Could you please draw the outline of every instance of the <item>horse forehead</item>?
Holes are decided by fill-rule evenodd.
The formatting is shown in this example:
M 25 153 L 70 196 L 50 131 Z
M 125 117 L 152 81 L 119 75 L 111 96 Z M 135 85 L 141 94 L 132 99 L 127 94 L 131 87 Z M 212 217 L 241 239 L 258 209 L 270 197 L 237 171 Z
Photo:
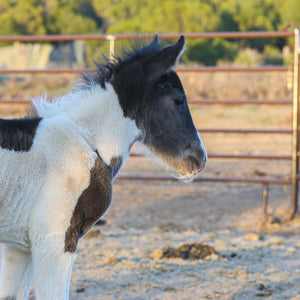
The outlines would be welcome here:
M 177 73 L 172 69 L 162 75 L 159 79 L 159 81 L 165 82 L 169 82 L 172 86 L 173 87 L 178 89 L 179 90 L 184 91 L 184 89 L 181 81 Z

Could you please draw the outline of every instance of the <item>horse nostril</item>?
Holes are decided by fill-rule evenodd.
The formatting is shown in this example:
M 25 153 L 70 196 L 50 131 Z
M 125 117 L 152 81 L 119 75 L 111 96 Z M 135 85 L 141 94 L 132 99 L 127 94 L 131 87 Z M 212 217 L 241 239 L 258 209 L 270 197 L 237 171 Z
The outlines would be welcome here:
M 197 167 L 201 165 L 201 161 L 200 163 L 194 156 L 189 155 L 188 158 L 190 162 L 191 160 L 194 169 L 195 169 L 199 168 Z
M 192 150 L 192 146 L 190 142 L 186 147 L 185 150 Z
M 187 159 L 191 162 L 192 166 L 192 168 L 199 170 L 204 168 L 207 162 L 207 158 L 206 153 L 202 150 L 194 151 L 190 150 L 186 150 L 185 152 Z

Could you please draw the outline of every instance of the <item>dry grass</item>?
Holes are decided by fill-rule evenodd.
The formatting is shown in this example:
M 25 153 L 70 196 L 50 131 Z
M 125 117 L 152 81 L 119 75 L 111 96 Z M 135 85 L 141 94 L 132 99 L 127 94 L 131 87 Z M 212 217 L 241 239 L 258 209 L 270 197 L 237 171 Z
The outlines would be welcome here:
M 269 73 L 221 73 L 181 73 L 180 76 L 186 90 L 187 95 L 192 98 L 230 99 L 235 98 L 241 98 L 245 99 L 254 98 L 262 99 L 263 98 L 271 98 L 271 99 L 291 97 L 291 92 L 287 87 L 288 77 L 286 73 L 277 73 L 273 72 Z M 68 91 L 75 81 L 80 78 L 76 75 L 28 75 L 21 77 L 3 78 L 0 83 L 0 98 L 23 98 L 27 99 L 31 97 L 36 97 L 43 93 L 47 93 L 51 96 L 60 95 Z
M 291 92 L 287 87 L 287 82 L 288 78 L 286 73 L 225 73 L 222 72 L 218 73 L 211 73 L 181 74 L 180 75 L 189 97 L 194 98 L 223 99 L 255 99 L 253 98 L 262 99 L 266 98 L 273 99 L 281 99 L 291 97 Z
M 67 92 L 71 86 L 73 81 L 79 77 L 72 75 L 39 75 L 33 75 L 15 76 L 7 78 L 3 78 L 0 83 L 0 99 L 28 99 L 31 97 L 37 97 L 44 93 L 54 96 L 60 95 Z

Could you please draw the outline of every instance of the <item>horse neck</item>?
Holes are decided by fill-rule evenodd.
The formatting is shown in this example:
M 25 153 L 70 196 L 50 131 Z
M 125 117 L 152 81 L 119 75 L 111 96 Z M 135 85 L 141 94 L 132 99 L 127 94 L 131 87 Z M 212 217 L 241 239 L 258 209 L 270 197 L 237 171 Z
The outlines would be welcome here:
M 82 97 L 78 97 L 78 101 L 72 105 L 72 109 L 66 110 L 65 114 L 75 121 L 78 125 L 86 130 L 89 134 L 88 139 L 90 143 L 98 152 L 106 164 L 110 165 L 111 161 L 116 158 L 122 158 L 123 163 L 126 159 L 132 145 L 141 135 L 140 131 L 136 126 L 135 121 L 124 117 L 123 111 L 119 103 L 118 97 L 113 88 L 110 84 L 106 84 L 106 89 L 103 89 L 99 86 L 95 86 L 85 93 L 82 94 Z

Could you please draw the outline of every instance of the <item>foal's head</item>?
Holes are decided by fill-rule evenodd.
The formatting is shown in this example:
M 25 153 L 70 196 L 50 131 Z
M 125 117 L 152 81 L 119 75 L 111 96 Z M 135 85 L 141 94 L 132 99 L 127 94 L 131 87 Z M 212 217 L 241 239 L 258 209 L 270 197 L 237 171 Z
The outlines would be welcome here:
M 137 127 L 141 130 L 142 134 L 141 140 L 149 149 L 166 163 L 170 167 L 178 173 L 182 179 L 192 179 L 194 175 L 203 170 L 206 164 L 207 158 L 206 152 L 200 137 L 193 123 L 187 103 L 186 96 L 180 80 L 176 73 L 173 69 L 184 50 L 185 43 L 185 39 L 182 35 L 176 44 L 161 49 L 157 36 L 150 44 L 140 49 L 130 53 L 126 53 L 126 57 L 118 60 L 117 62 L 106 65 L 104 71 L 103 66 L 98 66 L 99 72 L 99 78 L 103 78 L 103 73 L 106 69 L 106 76 L 105 81 L 99 82 L 104 88 L 106 82 L 111 83 L 118 96 L 125 117 L 135 120 Z

